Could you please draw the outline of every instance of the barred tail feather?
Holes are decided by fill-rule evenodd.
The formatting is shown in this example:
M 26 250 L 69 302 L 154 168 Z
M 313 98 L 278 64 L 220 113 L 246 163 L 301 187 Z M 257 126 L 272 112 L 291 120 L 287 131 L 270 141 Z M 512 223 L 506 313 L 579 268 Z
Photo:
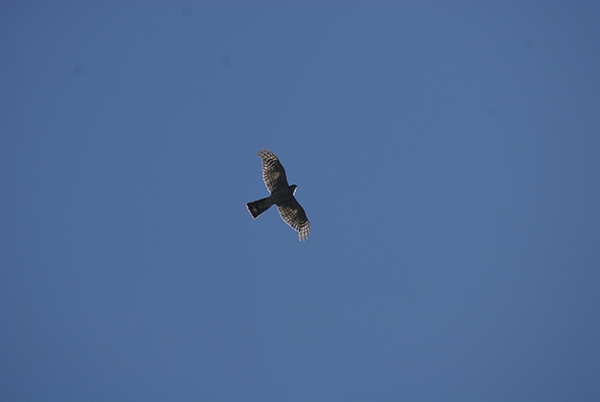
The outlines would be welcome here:
M 261 214 L 272 206 L 273 204 L 269 197 L 254 201 L 246 204 L 248 210 L 254 219 L 255 219 Z

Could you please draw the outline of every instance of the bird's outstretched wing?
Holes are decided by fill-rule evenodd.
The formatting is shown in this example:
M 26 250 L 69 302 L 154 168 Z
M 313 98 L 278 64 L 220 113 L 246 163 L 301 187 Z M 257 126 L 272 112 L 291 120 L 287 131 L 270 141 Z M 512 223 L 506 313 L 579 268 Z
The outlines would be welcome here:
M 277 207 L 281 217 L 290 227 L 299 232 L 299 240 L 305 240 L 310 232 L 310 223 L 308 220 L 304 210 L 294 197 L 291 198 L 282 203 L 278 204 Z
M 266 186 L 271 193 L 286 189 L 289 187 L 284 169 L 277 157 L 272 151 L 263 149 L 256 154 L 262 159 L 262 167 L 263 179 Z

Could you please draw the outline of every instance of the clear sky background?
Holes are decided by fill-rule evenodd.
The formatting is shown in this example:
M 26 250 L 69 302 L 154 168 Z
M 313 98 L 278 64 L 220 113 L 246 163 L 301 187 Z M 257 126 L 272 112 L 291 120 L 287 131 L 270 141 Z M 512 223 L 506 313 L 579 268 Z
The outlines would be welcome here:
M 0 397 L 1 401 L 591 401 L 600 399 L 600 5 L 597 1 L 503 2 L 171 2 L 78 2 L 3 1 L 0 7 Z M 307 242 L 301 242 L 273 209 L 253 221 L 244 203 L 267 196 L 256 151 L 264 147 L 277 153 L 313 226 Z

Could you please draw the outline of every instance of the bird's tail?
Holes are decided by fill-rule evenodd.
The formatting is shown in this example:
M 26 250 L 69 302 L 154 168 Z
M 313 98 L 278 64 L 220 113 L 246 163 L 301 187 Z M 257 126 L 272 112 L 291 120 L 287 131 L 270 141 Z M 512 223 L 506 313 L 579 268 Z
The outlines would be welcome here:
M 273 203 L 269 197 L 258 200 L 246 204 L 246 205 L 251 215 L 255 219 L 261 214 L 273 205 Z

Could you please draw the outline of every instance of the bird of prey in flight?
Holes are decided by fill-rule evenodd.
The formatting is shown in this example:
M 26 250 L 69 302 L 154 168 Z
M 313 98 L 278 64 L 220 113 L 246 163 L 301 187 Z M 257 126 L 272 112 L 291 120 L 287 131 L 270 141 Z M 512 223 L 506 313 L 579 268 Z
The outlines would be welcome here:
M 310 224 L 303 209 L 297 201 L 294 196 L 297 186 L 288 184 L 285 171 L 275 154 L 269 150 L 263 149 L 256 154 L 262 159 L 262 169 L 263 179 L 266 186 L 270 193 L 270 197 L 247 203 L 246 205 L 251 215 L 255 219 L 261 214 L 273 205 L 276 205 L 282 219 L 292 228 L 298 232 L 299 240 L 306 240 L 310 231 Z

